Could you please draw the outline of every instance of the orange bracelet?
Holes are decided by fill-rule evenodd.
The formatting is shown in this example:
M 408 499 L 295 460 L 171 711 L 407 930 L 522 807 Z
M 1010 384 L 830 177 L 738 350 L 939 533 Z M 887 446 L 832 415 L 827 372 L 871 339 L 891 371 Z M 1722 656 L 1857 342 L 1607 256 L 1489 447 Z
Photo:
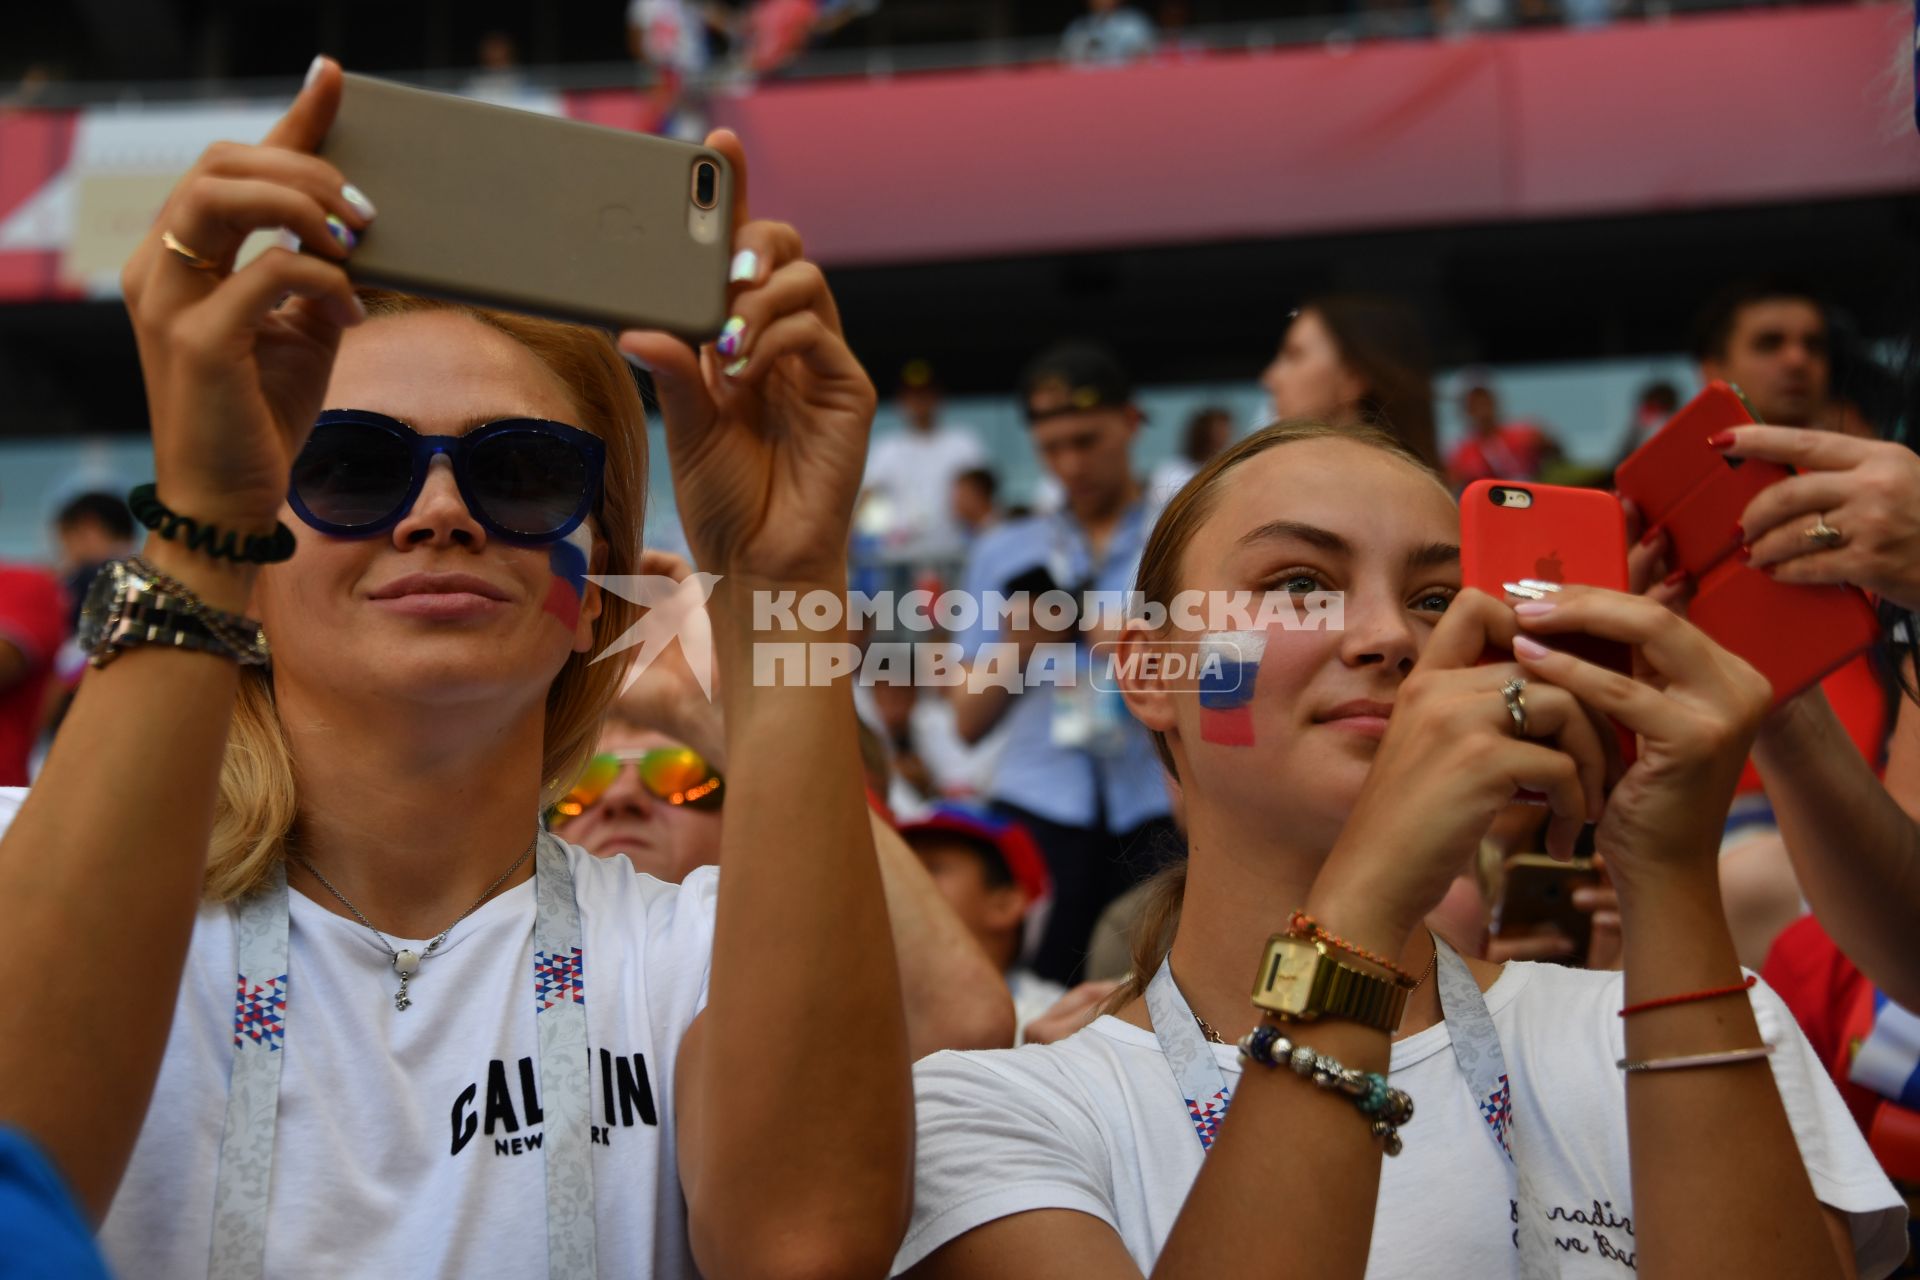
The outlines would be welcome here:
M 1326 930 L 1303 910 L 1295 910 L 1290 916 L 1288 934 L 1295 936 L 1304 936 L 1357 957 L 1386 970 L 1398 984 L 1410 990 L 1419 985 L 1419 980 L 1387 958 L 1350 943 Z

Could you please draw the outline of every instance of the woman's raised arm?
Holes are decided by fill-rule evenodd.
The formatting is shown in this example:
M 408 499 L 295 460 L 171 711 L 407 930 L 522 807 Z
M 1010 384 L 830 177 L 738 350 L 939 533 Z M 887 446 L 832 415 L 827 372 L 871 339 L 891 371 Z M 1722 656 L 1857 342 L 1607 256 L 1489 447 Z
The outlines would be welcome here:
M 228 657 L 143 645 L 85 677 L 39 779 L 0 844 L 0 979 L 13 994 L 0 1009 L 0 1122 L 20 1126 L 40 1141 L 94 1216 L 104 1215 L 137 1136 L 169 1030 L 205 864 L 224 743 L 238 685 L 237 665 Z M 332 63 L 318 63 L 300 96 L 260 147 L 216 143 L 183 178 L 121 276 L 146 381 L 159 495 L 176 512 L 242 534 L 273 530 L 293 456 L 315 417 L 341 332 L 362 314 L 339 262 L 347 251 L 328 224 L 364 229 L 366 207 L 334 168 L 310 154 L 325 133 L 338 101 L 341 73 Z M 254 571 L 156 538 L 144 554 L 219 611 L 245 612 Z M 239 245 L 253 229 L 289 226 L 323 257 L 274 249 L 229 275 Z
M 625 333 L 621 347 L 651 369 L 664 416 L 679 508 L 698 563 L 722 576 L 711 599 L 730 774 L 709 1004 L 690 1031 L 678 1062 L 678 1152 L 695 1256 L 707 1276 L 881 1275 L 905 1227 L 911 1192 L 912 1098 L 900 985 L 866 806 L 849 677 L 815 681 L 755 662 L 775 645 L 841 646 L 844 629 L 778 631 L 755 605 L 759 593 L 845 592 L 848 531 L 877 396 L 843 339 L 831 293 L 791 227 L 745 221 L 745 162 L 737 138 L 722 132 L 708 142 L 731 157 L 736 173 L 734 313 L 743 324 L 725 358 L 709 347 L 696 354 L 666 334 Z

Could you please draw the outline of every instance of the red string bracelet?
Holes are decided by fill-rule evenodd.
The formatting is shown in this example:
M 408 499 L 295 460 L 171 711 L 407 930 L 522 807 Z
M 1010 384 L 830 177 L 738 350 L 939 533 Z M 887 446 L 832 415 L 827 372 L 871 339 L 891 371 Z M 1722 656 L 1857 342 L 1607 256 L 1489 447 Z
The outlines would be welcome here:
M 1307 937 L 1367 961 L 1389 972 L 1401 986 L 1411 989 L 1419 985 L 1419 980 L 1387 958 L 1350 943 L 1326 930 L 1303 910 L 1296 910 L 1290 917 L 1288 933 Z
M 1653 999 L 1622 1008 L 1618 1015 L 1623 1017 L 1653 1009 L 1712 999 L 1746 992 L 1754 986 L 1758 977 L 1750 974 L 1743 982 L 1734 985 Z

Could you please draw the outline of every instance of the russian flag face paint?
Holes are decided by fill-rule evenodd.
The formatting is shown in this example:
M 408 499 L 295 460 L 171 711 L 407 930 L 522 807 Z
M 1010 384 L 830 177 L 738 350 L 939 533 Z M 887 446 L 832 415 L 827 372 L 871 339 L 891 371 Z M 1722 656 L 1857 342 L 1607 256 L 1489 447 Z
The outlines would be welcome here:
M 577 628 L 593 543 L 592 533 L 584 521 L 563 539 L 552 544 L 549 551 L 552 577 L 543 610 L 571 632 Z
M 1200 715 L 1200 735 L 1203 741 L 1224 746 L 1253 746 L 1254 734 L 1251 703 L 1266 642 L 1265 631 L 1223 631 L 1206 633 L 1199 641 L 1202 667 L 1199 683 Z

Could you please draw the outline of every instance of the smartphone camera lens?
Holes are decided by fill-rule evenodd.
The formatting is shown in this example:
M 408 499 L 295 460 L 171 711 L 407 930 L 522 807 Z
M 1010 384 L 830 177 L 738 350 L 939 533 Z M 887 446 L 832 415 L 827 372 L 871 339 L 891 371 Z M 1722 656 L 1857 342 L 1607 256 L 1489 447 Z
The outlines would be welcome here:
M 1495 505 L 1505 505 L 1506 495 L 1507 490 L 1496 487 L 1489 490 L 1489 495 L 1490 501 Z
M 693 169 L 692 196 L 695 206 L 702 210 L 712 210 L 717 202 L 718 178 L 718 166 L 712 161 L 703 159 L 697 162 Z

